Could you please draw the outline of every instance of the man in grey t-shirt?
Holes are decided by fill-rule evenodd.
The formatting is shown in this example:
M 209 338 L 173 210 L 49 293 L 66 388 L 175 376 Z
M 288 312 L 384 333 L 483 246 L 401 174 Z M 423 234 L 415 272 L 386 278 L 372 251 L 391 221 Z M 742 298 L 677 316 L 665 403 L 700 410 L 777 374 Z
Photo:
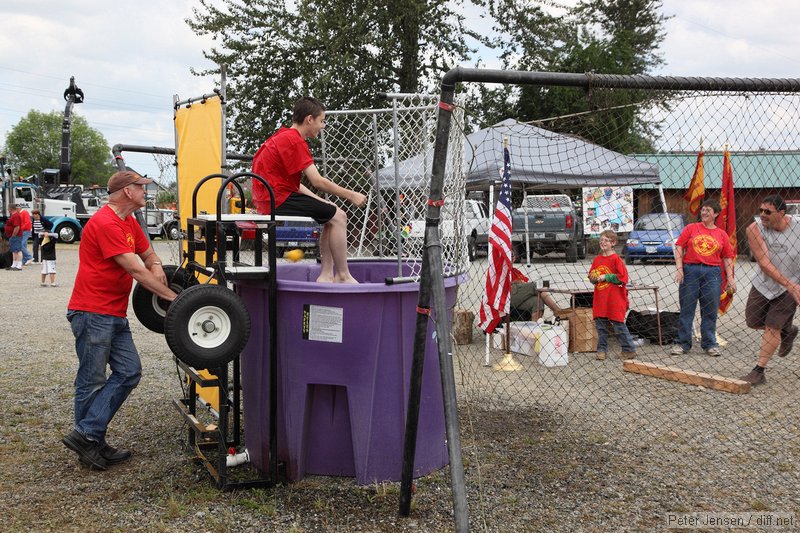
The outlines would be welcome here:
M 759 218 L 746 229 L 750 249 L 759 266 L 755 273 L 746 307 L 746 322 L 749 328 L 764 330 L 756 366 L 746 375 L 740 378 L 754 385 L 766 383 L 764 371 L 777 348 L 779 356 L 784 357 L 790 353 L 799 328 L 793 324 L 795 311 L 800 301 L 800 228 L 800 219 L 785 214 L 786 204 L 781 196 L 774 195 L 764 198 L 758 211 Z

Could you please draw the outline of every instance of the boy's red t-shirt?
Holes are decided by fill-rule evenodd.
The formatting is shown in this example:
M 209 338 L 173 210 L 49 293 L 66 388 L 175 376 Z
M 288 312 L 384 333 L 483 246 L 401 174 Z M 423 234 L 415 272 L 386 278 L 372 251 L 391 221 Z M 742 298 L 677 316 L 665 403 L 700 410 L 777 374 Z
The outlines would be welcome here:
M 79 251 L 79 267 L 68 309 L 122 317 L 126 317 L 128 302 L 133 280 L 130 274 L 115 261 L 114 256 L 126 253 L 142 254 L 150 247 L 147 239 L 133 214 L 123 220 L 107 205 L 96 212 L 90 219 L 83 231 Z
M 623 261 L 616 253 L 608 256 L 598 255 L 594 260 L 590 268 L 590 275 L 615 274 L 622 285 L 617 285 L 602 280 L 594 285 L 593 307 L 593 318 L 606 318 L 618 322 L 624 322 L 628 307 L 628 297 L 625 285 L 628 281 L 628 271 Z
M 254 156 L 252 164 L 252 172 L 266 179 L 273 190 L 276 209 L 288 198 L 291 193 L 299 191 L 303 170 L 314 163 L 307 143 L 297 129 L 283 127 L 265 141 Z M 269 195 L 266 188 L 258 179 L 252 179 L 252 192 L 254 204 L 260 213 L 269 213 Z

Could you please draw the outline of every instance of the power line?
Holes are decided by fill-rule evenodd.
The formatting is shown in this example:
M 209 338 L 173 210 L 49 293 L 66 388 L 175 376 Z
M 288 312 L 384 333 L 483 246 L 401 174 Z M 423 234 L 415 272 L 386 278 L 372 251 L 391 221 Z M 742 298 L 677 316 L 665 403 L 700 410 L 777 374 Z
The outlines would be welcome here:
M 4 92 L 8 92 L 20 94 L 31 95 L 32 92 L 46 97 L 53 97 L 53 92 L 49 89 L 43 89 L 23 86 L 5 83 L 0 82 L 0 86 L 13 87 L 24 90 L 7 89 L 3 89 Z M 102 103 L 104 102 L 108 104 L 132 106 L 147 109 L 162 109 L 165 107 L 144 104 L 132 103 L 128 101 L 109 100 L 107 99 L 93 97 L 90 104 L 97 105 L 98 102 Z M 160 99 L 171 102 L 171 98 L 164 95 L 161 95 Z
M 157 95 L 149 93 L 127 89 L 122 89 L 93 83 L 89 82 L 81 81 L 78 86 L 84 86 L 101 88 L 116 91 L 158 98 L 163 98 L 163 95 Z M 43 78 L 63 81 L 63 77 L 58 77 L 50 75 L 46 75 L 6 66 L 0 64 L 0 70 L 3 70 L 21 73 L 29 75 Z

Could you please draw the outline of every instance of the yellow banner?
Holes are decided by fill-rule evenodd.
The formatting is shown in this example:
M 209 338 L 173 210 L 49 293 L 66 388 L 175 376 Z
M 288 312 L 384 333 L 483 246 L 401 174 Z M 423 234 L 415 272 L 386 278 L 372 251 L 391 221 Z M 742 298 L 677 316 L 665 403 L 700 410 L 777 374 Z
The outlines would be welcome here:
M 214 95 L 203 102 L 198 101 L 177 110 L 175 116 L 178 199 L 178 208 L 182 229 L 186 230 L 186 220 L 192 216 L 192 194 L 198 182 L 207 175 L 221 172 L 222 156 L 222 113 L 220 98 Z M 203 185 L 197 196 L 197 213 L 205 212 L 211 214 L 216 213 L 216 197 L 221 183 L 221 179 L 212 179 Z
M 692 215 L 697 215 L 705 195 L 704 180 L 704 164 L 703 160 L 704 152 L 701 150 L 698 154 L 695 171 L 687 191 L 683 197 L 689 202 L 689 210 Z

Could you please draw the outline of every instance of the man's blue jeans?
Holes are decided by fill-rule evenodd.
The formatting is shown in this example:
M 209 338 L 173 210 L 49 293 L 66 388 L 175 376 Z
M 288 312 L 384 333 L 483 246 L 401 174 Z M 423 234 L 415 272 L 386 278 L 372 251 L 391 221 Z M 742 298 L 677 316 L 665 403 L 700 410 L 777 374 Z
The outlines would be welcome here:
M 721 267 L 698 264 L 684 264 L 684 279 L 679 288 L 679 302 L 680 306 L 679 329 L 677 343 L 687 351 L 692 347 L 692 327 L 698 300 L 700 304 L 701 322 L 701 349 L 707 350 L 713 347 L 718 347 L 716 336 L 716 324 L 721 291 Z
M 67 316 L 73 332 L 79 364 L 75 382 L 75 429 L 87 438 L 105 445 L 105 436 L 108 425 L 124 401 L 139 382 L 141 377 L 141 362 L 134 344 L 127 319 L 109 315 L 69 310 Z M 110 366 L 111 374 L 106 378 L 106 366 Z
M 32 259 L 32 255 L 28 249 L 28 241 L 31 236 L 31 231 L 22 231 L 22 249 L 23 259 L 22 257 L 23 264 Z

